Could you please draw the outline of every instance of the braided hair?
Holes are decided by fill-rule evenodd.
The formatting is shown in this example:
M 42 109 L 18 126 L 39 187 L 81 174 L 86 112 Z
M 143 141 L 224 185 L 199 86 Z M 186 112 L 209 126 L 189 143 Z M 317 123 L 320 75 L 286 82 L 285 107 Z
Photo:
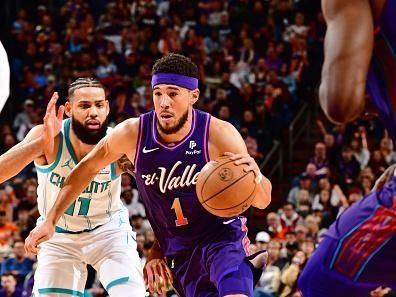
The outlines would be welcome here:
M 79 78 L 75 80 L 75 81 L 71 83 L 68 89 L 68 96 L 69 98 L 73 95 L 75 90 L 82 88 L 89 87 L 94 87 L 104 89 L 103 85 L 96 79 L 91 77 L 85 77 L 83 78 Z

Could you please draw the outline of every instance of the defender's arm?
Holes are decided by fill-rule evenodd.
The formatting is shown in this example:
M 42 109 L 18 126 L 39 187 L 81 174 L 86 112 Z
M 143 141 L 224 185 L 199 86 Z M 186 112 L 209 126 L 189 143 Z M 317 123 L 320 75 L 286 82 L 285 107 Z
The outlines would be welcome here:
M 132 139 L 136 139 L 137 129 L 134 129 L 137 119 L 129 119 L 120 124 L 108 135 L 99 142 L 96 146 L 73 170 L 66 180 L 51 211 L 48 213 L 47 220 L 54 226 L 64 212 L 97 174 L 100 170 L 109 164 L 119 159 L 124 155 L 130 155 L 136 143 Z
M 322 9 L 328 26 L 325 38 L 324 51 L 325 49 L 325 59 L 322 70 L 322 79 L 319 91 L 320 103 L 324 112 L 331 121 L 342 123 L 351 121 L 357 118 L 363 112 L 365 101 L 366 80 L 373 49 L 373 35 L 374 37 L 373 20 L 370 5 L 368 0 L 322 0 Z

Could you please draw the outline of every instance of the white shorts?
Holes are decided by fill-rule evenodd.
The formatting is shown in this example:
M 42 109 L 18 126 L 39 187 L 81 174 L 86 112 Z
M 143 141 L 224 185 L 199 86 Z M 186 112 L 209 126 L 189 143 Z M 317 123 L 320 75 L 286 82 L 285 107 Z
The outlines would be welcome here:
M 145 296 L 145 287 L 143 277 L 141 261 L 138 255 L 135 233 L 129 224 L 121 221 L 117 222 L 113 220 L 92 231 L 78 234 L 55 233 L 49 241 L 40 244 L 40 250 L 37 257 L 38 261 L 33 292 L 35 296 L 74 296 L 83 297 L 87 274 L 86 264 L 90 264 L 97 272 L 100 281 L 110 296 L 120 296 L 117 287 L 123 287 L 123 296 Z

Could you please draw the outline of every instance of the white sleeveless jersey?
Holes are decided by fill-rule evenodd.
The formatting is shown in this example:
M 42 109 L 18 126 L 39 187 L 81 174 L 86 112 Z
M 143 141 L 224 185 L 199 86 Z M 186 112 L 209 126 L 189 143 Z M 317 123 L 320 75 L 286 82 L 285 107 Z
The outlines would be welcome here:
M 128 212 L 120 200 L 121 188 L 121 180 L 120 176 L 116 176 L 114 162 L 101 170 L 95 178 L 91 181 L 87 187 L 79 196 L 76 201 L 72 203 L 59 220 L 56 227 L 56 232 L 67 233 L 77 233 L 85 231 L 89 231 L 112 220 L 117 220 L 121 223 L 122 222 L 128 221 Z M 63 126 L 59 135 L 59 143 L 57 155 L 53 163 L 45 166 L 35 165 L 37 170 L 38 180 L 38 186 L 37 190 L 38 200 L 38 208 L 41 216 L 38 221 L 42 221 L 53 206 L 62 187 L 65 180 L 77 163 L 76 157 L 70 139 L 70 119 L 63 120 Z

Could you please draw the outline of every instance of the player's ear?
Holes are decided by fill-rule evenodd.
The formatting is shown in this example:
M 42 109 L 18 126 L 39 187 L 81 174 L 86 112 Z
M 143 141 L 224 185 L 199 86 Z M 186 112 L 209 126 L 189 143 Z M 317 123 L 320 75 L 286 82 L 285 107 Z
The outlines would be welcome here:
M 71 108 L 71 103 L 68 99 L 68 101 L 66 101 L 65 106 L 65 114 L 69 117 L 73 116 L 72 115 Z
M 200 91 L 198 90 L 200 89 L 196 89 L 192 91 L 191 96 L 191 103 L 192 105 L 196 103 L 196 102 L 199 98 Z
M 105 100 L 106 108 L 106 115 L 108 116 L 110 112 L 109 101 L 107 100 Z

